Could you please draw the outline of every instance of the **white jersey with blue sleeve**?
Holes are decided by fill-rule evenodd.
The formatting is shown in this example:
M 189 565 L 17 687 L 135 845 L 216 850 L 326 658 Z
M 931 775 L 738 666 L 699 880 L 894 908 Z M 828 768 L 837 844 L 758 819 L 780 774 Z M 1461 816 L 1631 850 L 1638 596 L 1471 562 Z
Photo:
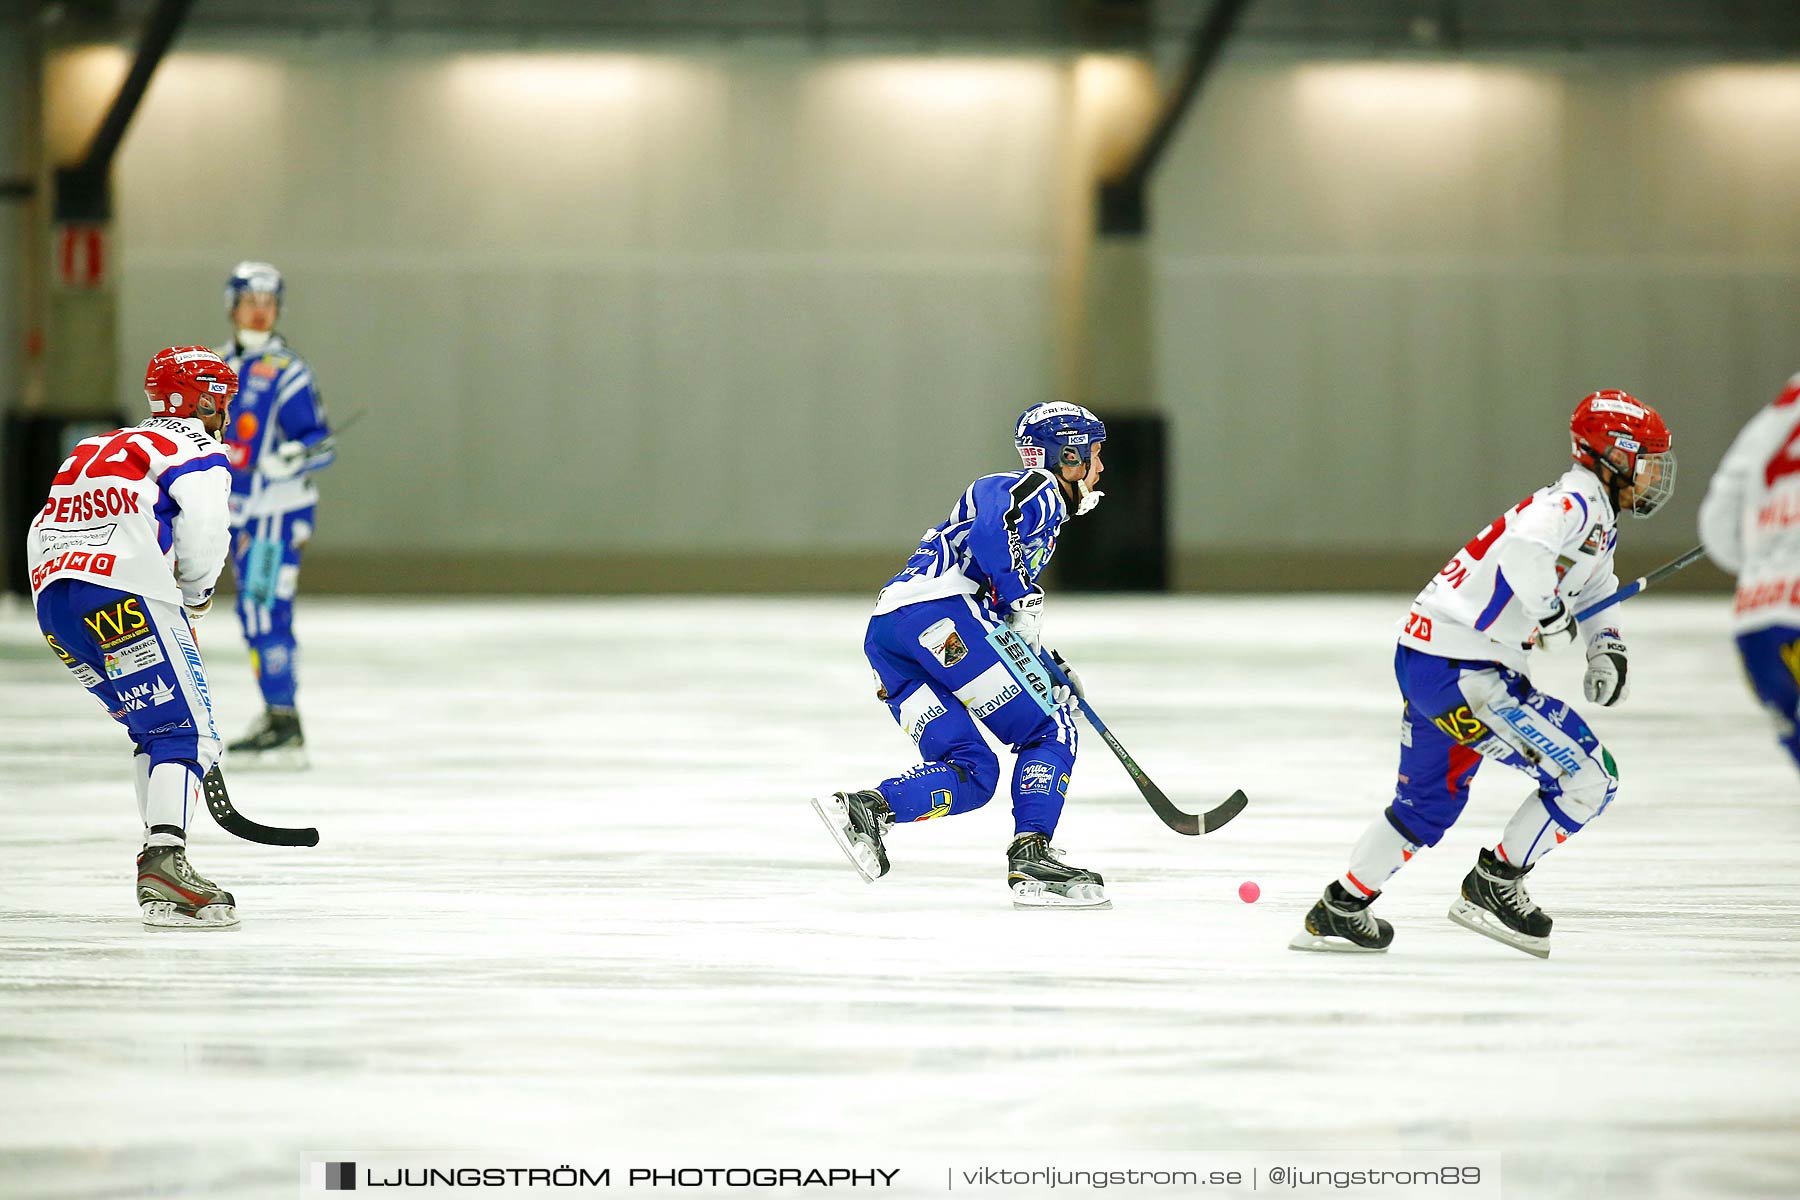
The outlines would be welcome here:
M 1706 551 L 1720 567 L 1737 575 L 1733 620 L 1734 634 L 1747 634 L 1774 626 L 1800 626 L 1800 375 L 1792 377 L 1777 398 L 1743 427 L 1722 459 L 1699 510 L 1699 534 Z
M 1056 536 L 1068 514 L 1066 501 L 1049 470 L 1032 469 L 986 475 L 974 481 L 962 494 L 945 522 L 927 531 L 903 569 L 882 589 L 874 612 L 878 615 L 924 601 L 960 595 L 976 596 L 998 615 L 1005 615 L 1020 598 L 1037 591 L 1036 580 L 1054 553 Z
M 310 366 L 276 333 L 259 349 L 247 350 L 235 340 L 217 351 L 239 376 L 240 390 L 231 407 L 231 420 L 224 433 L 232 470 L 232 521 L 234 528 L 255 517 L 285 514 L 317 503 L 318 493 L 311 476 L 334 462 L 335 452 L 324 409 Z M 298 470 L 287 476 L 270 471 L 270 460 L 289 442 L 298 442 L 307 449 Z
M 228 551 L 227 506 L 229 471 L 224 450 L 196 417 L 154 417 L 137 426 L 104 433 L 78 443 L 53 480 L 47 500 L 27 531 L 26 547 L 34 604 L 48 585 L 60 579 L 75 579 L 171 603 L 202 604 L 211 594 Z
M 1533 493 L 1467 543 L 1415 598 L 1399 639 L 1401 644 L 1444 658 L 1497 662 L 1525 674 L 1531 641 L 1540 622 L 1552 616 L 1559 601 L 1573 612 L 1611 596 L 1619 587 L 1614 565 L 1617 517 L 1604 487 L 1591 471 L 1574 466 L 1554 484 Z M 1580 631 L 1591 640 L 1605 629 L 1617 634 L 1617 611 L 1609 610 Z

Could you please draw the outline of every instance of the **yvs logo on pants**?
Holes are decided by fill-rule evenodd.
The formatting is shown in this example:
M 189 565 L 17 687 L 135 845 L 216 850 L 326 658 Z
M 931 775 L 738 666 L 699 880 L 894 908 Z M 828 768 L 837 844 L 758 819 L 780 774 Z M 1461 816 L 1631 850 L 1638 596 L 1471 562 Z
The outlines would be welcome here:
M 139 597 L 132 596 L 85 615 L 84 620 L 102 650 L 110 651 L 149 634 L 150 626 L 140 606 Z

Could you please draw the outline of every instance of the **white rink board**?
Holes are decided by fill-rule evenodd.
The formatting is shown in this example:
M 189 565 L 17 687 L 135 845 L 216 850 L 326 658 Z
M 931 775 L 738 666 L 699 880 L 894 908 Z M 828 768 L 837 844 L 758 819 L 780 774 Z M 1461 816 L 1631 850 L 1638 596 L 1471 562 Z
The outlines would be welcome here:
M 805 1161 L 893 1153 L 1467 1149 L 1501 1154 L 1507 1197 L 1800 1195 L 1799 781 L 1745 690 L 1727 634 L 1726 602 L 1644 598 L 1627 610 L 1634 693 L 1623 709 L 1586 711 L 1621 763 L 1623 790 L 1608 813 L 1534 872 L 1533 893 L 1557 919 L 1553 957 L 1543 963 L 1453 926 L 1443 915 L 1479 844 L 1494 838 L 1526 789 L 1520 776 L 1485 767 L 1462 825 L 1395 879 L 1379 909 L 1399 930 L 1387 956 L 1301 955 L 1284 948 L 1305 909 L 1391 794 L 1399 706 L 1391 677 L 1392 632 L 1405 598 L 1091 600 L 1052 596 L 1046 630 L 1077 665 L 1112 728 L 1177 802 L 1192 810 L 1243 786 L 1252 807 L 1223 832 L 1190 841 L 1165 830 L 1089 730 L 1058 845 L 1108 878 L 1111 913 L 1015 913 L 1003 885 L 1007 801 L 894 834 L 894 873 L 874 886 L 857 880 L 804 801 L 812 792 L 871 784 L 911 763 L 910 747 L 875 700 L 860 648 L 867 599 L 392 603 L 302 600 L 301 704 L 316 766 L 303 776 L 228 771 L 237 806 L 258 821 L 321 827 L 316 850 L 255 847 L 197 817 L 193 861 L 238 896 L 245 924 L 235 934 L 147 935 L 136 924 L 130 869 L 138 835 L 125 737 L 57 666 L 23 607 L 0 610 L 0 1192 L 46 1197 L 301 1196 L 311 1150 L 543 1151 L 547 1165 L 666 1150 L 671 1162 L 702 1166 L 741 1151 Z M 232 617 L 223 611 L 200 626 L 224 733 L 241 732 L 258 705 Z M 1579 651 L 1544 665 L 1539 685 L 1579 701 Z

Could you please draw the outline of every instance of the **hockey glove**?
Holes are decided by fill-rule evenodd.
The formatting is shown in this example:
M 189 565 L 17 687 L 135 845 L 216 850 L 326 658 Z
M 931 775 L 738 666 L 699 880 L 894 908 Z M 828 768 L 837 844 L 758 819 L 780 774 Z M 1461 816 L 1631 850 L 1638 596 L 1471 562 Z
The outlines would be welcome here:
M 1623 701 L 1628 695 L 1627 661 L 1628 649 L 1616 630 L 1608 628 L 1602 630 L 1589 641 L 1586 654 L 1588 664 L 1583 683 L 1584 693 L 1589 701 L 1608 707 Z
M 259 469 L 266 478 L 272 481 L 284 481 L 300 473 L 305 464 L 308 448 L 303 442 L 291 440 L 283 443 L 268 453 L 259 464 Z
M 1050 657 L 1067 681 L 1066 685 L 1059 684 L 1052 687 L 1052 701 L 1059 707 L 1068 705 L 1072 698 L 1086 699 L 1084 683 L 1079 675 L 1057 650 L 1050 649 Z
M 213 601 L 213 593 L 209 590 L 204 598 L 197 602 L 188 601 L 184 597 L 183 608 L 191 621 L 198 621 L 210 612 Z
M 1029 644 L 1034 654 L 1041 649 L 1041 624 L 1045 597 L 1041 590 L 1034 590 L 1016 601 L 1004 621 L 1013 632 Z
M 1549 615 L 1540 620 L 1537 628 L 1536 643 L 1544 648 L 1554 650 L 1572 644 L 1579 634 L 1575 618 L 1558 596 L 1555 601 L 1555 607 Z

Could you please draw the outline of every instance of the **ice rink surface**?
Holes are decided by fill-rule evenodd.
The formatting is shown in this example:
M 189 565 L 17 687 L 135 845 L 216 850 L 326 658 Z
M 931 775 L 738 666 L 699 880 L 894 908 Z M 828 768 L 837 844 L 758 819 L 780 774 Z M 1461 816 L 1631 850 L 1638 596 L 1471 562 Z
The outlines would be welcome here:
M 238 807 L 259 821 L 321 827 L 316 850 L 252 846 L 197 816 L 190 849 L 197 868 L 237 893 L 244 926 L 227 934 L 148 934 L 137 925 L 131 874 L 138 837 L 126 738 L 56 664 L 23 606 L 0 610 L 0 1193 L 10 1197 L 292 1197 L 315 1150 L 544 1150 L 549 1165 L 630 1148 L 713 1162 L 733 1153 L 1025 1152 L 1472 1149 L 1502 1154 L 1506 1197 L 1800 1196 L 1800 783 L 1744 688 L 1727 635 L 1726 601 L 1642 599 L 1629 606 L 1633 696 L 1614 711 L 1581 706 L 1621 763 L 1620 799 L 1533 873 L 1533 894 L 1556 919 L 1553 957 L 1542 962 L 1453 926 L 1444 914 L 1479 845 L 1496 837 L 1527 785 L 1489 765 L 1460 826 L 1394 880 L 1378 909 L 1398 927 L 1386 956 L 1305 955 L 1284 948 L 1304 912 L 1392 791 L 1399 706 L 1390 671 L 1398 598 L 1052 600 L 1047 625 L 1117 734 L 1179 805 L 1195 810 L 1242 786 L 1252 807 L 1218 834 L 1186 840 L 1162 827 L 1088 729 L 1058 846 L 1106 875 L 1116 908 L 1105 913 L 1014 912 L 1003 882 L 1008 802 L 893 834 L 894 873 L 872 886 L 855 877 L 805 802 L 810 794 L 871 783 L 910 764 L 911 748 L 876 701 L 860 649 L 866 599 L 303 604 L 301 702 L 315 767 L 292 777 L 227 770 Z M 259 706 L 231 615 L 201 625 L 222 732 L 239 734 Z M 1580 701 L 1576 650 L 1539 667 L 1540 687 Z

